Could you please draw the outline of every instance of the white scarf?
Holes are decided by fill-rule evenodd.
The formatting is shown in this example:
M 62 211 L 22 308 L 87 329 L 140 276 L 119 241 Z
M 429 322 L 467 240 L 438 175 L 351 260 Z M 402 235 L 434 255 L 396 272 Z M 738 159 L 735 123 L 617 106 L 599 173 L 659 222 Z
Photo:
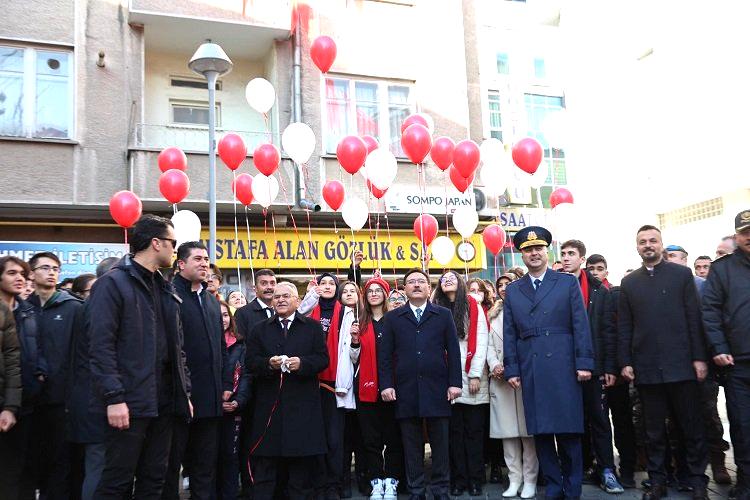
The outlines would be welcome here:
M 351 327 L 355 320 L 354 310 L 349 306 L 345 307 L 343 318 L 339 330 L 338 359 L 335 386 L 335 390 L 338 408 L 355 409 L 356 405 L 353 388 L 354 376 L 354 366 L 351 360 L 350 352 L 351 336 Z

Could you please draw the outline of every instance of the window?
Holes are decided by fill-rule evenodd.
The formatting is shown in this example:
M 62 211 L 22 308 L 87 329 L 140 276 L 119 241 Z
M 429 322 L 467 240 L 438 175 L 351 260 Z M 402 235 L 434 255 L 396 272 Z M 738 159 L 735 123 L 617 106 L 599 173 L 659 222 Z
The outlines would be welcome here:
M 496 53 L 496 60 L 497 74 L 506 75 L 510 75 L 509 61 L 509 57 L 507 53 Z
M 541 144 L 544 149 L 544 160 L 549 164 L 549 173 L 545 185 L 540 189 L 541 201 L 544 207 L 549 208 L 549 195 L 555 187 L 567 184 L 567 175 L 564 150 L 550 146 L 549 142 L 545 136 L 542 129 L 546 119 L 550 114 L 558 112 L 564 108 L 564 99 L 560 96 L 551 96 L 532 94 L 525 94 L 524 98 L 527 116 L 527 132 L 528 136 L 536 138 Z
M 723 198 L 712 199 L 693 204 L 665 213 L 658 215 L 659 219 L 659 224 L 662 229 L 678 226 L 722 215 L 724 211 Z
M 172 123 L 178 124 L 197 125 L 201 125 L 208 126 L 209 120 L 209 108 L 207 102 L 197 101 L 182 101 L 170 100 L 171 113 L 172 117 Z M 216 126 L 220 127 L 221 121 L 220 104 L 216 103 Z
M 488 96 L 489 118 L 489 127 L 490 137 L 502 141 L 503 139 L 501 113 L 500 93 L 497 91 L 489 91 Z
M 534 58 L 533 62 L 534 74 L 534 79 L 546 79 L 546 71 L 545 60 L 542 58 Z
M 327 78 L 325 82 L 326 120 L 325 128 L 326 132 L 325 142 L 326 152 L 333 154 L 341 138 L 347 135 L 371 135 L 377 138 L 382 146 L 388 146 L 393 154 L 398 157 L 404 156 L 400 143 L 401 126 L 406 117 L 414 112 L 411 87 L 407 85 L 371 80 L 353 80 L 341 78 Z
M 0 135 L 16 137 L 70 139 L 73 135 L 73 114 L 72 52 L 66 51 L 26 47 L 0 46 Z
M 194 88 L 195 89 L 205 90 L 207 87 L 207 83 L 205 79 L 186 77 L 181 76 L 177 77 L 173 76 L 174 77 L 170 77 L 170 85 L 173 87 Z M 223 85 L 221 80 L 216 80 L 216 90 L 222 90 Z

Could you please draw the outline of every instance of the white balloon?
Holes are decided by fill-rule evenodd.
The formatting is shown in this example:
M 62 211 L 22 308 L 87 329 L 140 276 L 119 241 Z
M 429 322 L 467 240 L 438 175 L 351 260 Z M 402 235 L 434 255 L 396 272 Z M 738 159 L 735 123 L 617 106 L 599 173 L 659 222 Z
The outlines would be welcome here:
M 367 221 L 368 215 L 368 207 L 364 201 L 357 197 L 351 197 L 346 199 L 340 209 L 343 218 L 346 224 L 352 229 L 356 231 L 362 229 Z
M 474 234 L 479 222 L 478 214 L 472 205 L 464 205 L 457 208 L 452 217 L 453 225 L 462 237 L 467 238 Z
M 568 139 L 568 132 L 569 128 L 568 123 L 568 116 L 566 110 L 560 110 L 546 115 L 540 126 L 542 132 L 549 145 L 549 146 L 561 149 L 565 147 Z
M 485 164 L 481 167 L 480 174 L 481 180 L 484 185 L 484 189 L 490 194 L 498 195 L 504 193 L 508 186 L 510 174 L 508 165 L 504 163 L 496 164 L 489 163 L 491 164 Z
M 580 219 L 575 204 L 563 203 L 555 207 L 552 211 L 552 216 L 553 226 L 555 230 L 554 236 L 557 241 L 565 241 L 580 235 Z
M 549 161 L 543 160 L 535 173 L 531 175 L 531 178 L 529 182 L 529 186 L 534 189 L 537 189 L 545 185 L 546 181 L 549 171 Z
M 367 170 L 363 175 L 377 188 L 383 190 L 390 188 L 397 175 L 398 170 L 396 158 L 387 147 L 379 147 L 371 152 L 366 159 L 364 169 L 360 170 Z
M 448 265 L 454 257 L 455 253 L 455 246 L 452 240 L 446 236 L 438 236 L 432 243 L 430 247 L 433 258 L 442 265 Z
M 263 78 L 253 78 L 247 85 L 245 91 L 245 96 L 248 103 L 251 107 L 260 113 L 263 114 L 267 113 L 274 105 L 276 96 L 274 88 L 272 84 Z
M 279 184 L 276 178 L 273 176 L 268 177 L 261 173 L 257 173 L 253 178 L 251 188 L 254 200 L 259 204 L 265 208 L 267 208 L 271 205 L 278 195 L 279 191 Z
M 171 220 L 174 226 L 175 239 L 177 240 L 177 246 L 181 245 L 182 243 L 200 240 L 201 232 L 201 223 L 199 217 L 193 212 L 189 210 L 180 210 L 172 216 Z
M 531 189 L 532 175 L 524 171 L 517 167 L 512 169 L 512 178 L 510 183 L 515 189 L 522 190 L 526 190 Z
M 506 156 L 506 152 L 503 143 L 499 140 L 495 138 L 491 138 L 483 141 L 480 147 L 480 159 L 485 165 L 502 163 Z
M 315 135 L 313 131 L 306 123 L 296 122 L 287 126 L 282 135 L 281 142 L 284 150 L 297 164 L 303 164 L 307 162 L 315 149 L 316 141 Z

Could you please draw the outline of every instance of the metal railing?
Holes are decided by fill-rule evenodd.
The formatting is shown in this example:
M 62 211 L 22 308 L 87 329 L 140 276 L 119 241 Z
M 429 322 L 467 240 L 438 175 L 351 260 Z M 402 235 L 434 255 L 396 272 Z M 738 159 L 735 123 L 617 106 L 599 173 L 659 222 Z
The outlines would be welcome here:
M 161 149 L 172 146 L 179 147 L 184 151 L 203 152 L 208 153 L 208 126 L 174 125 L 156 125 L 137 123 L 134 128 L 130 147 L 134 149 Z M 233 132 L 242 137 L 250 154 L 260 143 L 271 142 L 280 147 L 280 137 L 278 133 L 253 131 L 240 131 L 217 128 L 217 142 L 226 133 Z

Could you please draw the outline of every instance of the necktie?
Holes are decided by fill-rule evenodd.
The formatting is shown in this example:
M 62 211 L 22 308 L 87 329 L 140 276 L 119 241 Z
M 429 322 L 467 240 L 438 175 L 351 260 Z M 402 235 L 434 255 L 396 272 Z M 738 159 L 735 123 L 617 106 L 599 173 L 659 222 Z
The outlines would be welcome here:
M 534 283 L 535 292 L 537 290 L 538 290 L 542 283 L 542 281 L 538 279 L 535 279 L 533 283 Z
M 284 337 L 286 338 L 288 334 L 288 330 L 290 321 L 289 319 L 282 319 L 281 322 L 282 324 Z
M 422 313 L 422 312 L 421 308 L 417 308 L 415 311 L 416 318 L 418 323 L 421 321 Z

